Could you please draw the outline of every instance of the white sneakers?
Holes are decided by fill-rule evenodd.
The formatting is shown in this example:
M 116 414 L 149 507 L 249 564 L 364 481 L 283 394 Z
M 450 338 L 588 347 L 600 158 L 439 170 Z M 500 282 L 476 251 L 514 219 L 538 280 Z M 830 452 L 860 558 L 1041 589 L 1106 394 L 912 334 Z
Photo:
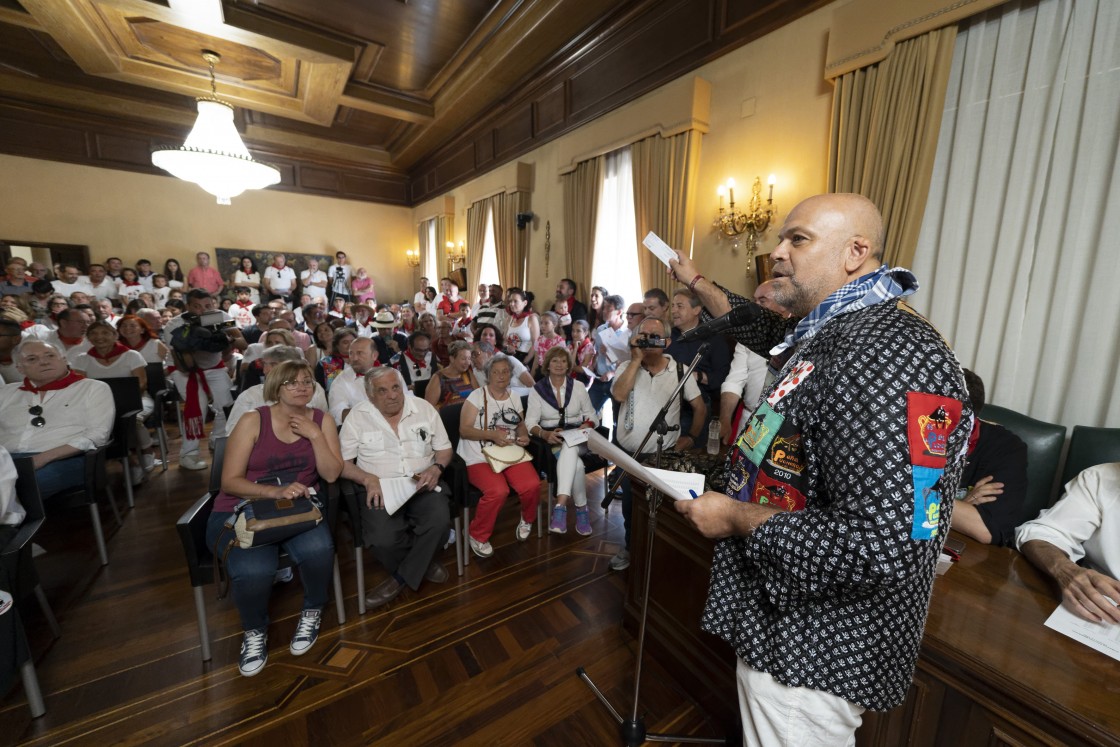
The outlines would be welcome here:
M 521 519 L 516 529 L 516 540 L 523 541 L 527 540 L 531 532 L 532 524 Z
M 482 558 L 487 558 L 491 557 L 493 553 L 493 549 L 490 542 L 480 542 L 473 537 L 469 537 L 470 546 L 475 555 Z
M 195 455 L 189 454 L 182 454 L 179 459 L 179 464 L 180 468 L 194 471 L 207 469 L 208 465 L 207 462 Z

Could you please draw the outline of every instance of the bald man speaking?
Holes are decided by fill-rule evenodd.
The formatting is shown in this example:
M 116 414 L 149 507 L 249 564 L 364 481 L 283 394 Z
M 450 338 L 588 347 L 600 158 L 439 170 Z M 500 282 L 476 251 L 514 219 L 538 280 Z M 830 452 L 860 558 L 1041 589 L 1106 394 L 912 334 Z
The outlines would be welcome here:
M 960 364 L 935 329 L 901 300 L 918 289 L 911 272 L 882 264 L 884 224 L 875 205 L 860 195 L 835 194 L 810 197 L 789 212 L 773 254 L 773 301 L 793 314 L 789 320 L 760 307 L 750 322 L 731 331 L 737 340 L 780 367 L 743 433 L 728 455 L 728 484 L 675 507 L 705 536 L 718 539 L 702 628 L 726 640 L 737 652 L 737 678 L 745 741 L 748 745 L 851 745 L 865 709 L 888 710 L 903 702 L 913 676 L 937 560 L 947 530 L 972 418 Z M 671 265 L 677 279 L 694 288 L 712 314 L 752 302 L 707 281 L 684 259 Z

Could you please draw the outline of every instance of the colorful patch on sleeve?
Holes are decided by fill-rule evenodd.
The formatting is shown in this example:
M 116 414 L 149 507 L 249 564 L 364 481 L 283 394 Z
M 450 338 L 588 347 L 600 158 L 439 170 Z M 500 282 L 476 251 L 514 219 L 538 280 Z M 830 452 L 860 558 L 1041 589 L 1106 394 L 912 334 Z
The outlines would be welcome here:
M 775 388 L 771 392 L 766 401 L 771 406 L 775 405 L 779 401 L 790 393 L 813 372 L 815 366 L 811 361 L 803 360 L 796 364 Z
M 914 509 L 911 536 L 914 540 L 928 540 L 937 537 L 940 517 L 941 493 L 939 481 L 944 470 L 916 465 L 912 467 L 914 496 Z
M 755 412 L 737 443 L 737 447 L 756 467 L 760 465 L 770 446 L 777 435 L 785 420 L 783 416 L 775 412 L 768 403 L 762 403 Z
M 741 502 L 747 502 L 751 501 L 754 486 L 758 473 L 758 467 L 750 462 L 741 451 L 736 451 L 733 456 L 729 472 L 729 477 L 726 492 L 732 498 Z
M 759 471 L 752 496 L 753 502 L 763 505 L 771 505 L 789 511 L 801 511 L 805 506 L 806 500 L 804 495 L 793 485 L 775 479 L 763 471 Z
M 963 404 L 952 398 L 927 393 L 909 392 L 907 396 L 907 433 L 911 465 L 942 469 L 946 466 L 949 436 L 961 421 Z

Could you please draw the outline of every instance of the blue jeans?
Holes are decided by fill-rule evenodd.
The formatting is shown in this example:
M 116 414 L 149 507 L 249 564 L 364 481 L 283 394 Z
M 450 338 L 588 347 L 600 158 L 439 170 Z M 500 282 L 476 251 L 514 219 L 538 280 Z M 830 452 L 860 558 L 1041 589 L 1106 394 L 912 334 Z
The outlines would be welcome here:
M 84 486 L 85 468 L 83 454 L 54 461 L 36 470 L 36 480 L 41 496 L 44 500 L 63 491 Z M 16 458 L 36 456 L 34 452 L 12 452 L 11 457 Z
M 303 609 L 322 609 L 327 601 L 329 587 L 333 574 L 334 550 L 330 530 L 324 521 L 314 528 L 278 544 L 266 545 L 246 550 L 235 546 L 230 549 L 225 561 L 234 600 L 239 612 L 243 630 L 265 630 L 269 624 L 268 604 L 276 572 L 279 566 L 279 555 L 281 548 L 285 550 L 299 569 L 299 575 L 304 587 Z M 211 514 L 207 525 L 206 544 L 213 552 L 217 539 L 222 535 L 218 553 L 224 553 L 226 544 L 232 536 L 232 532 L 224 532 L 224 522 L 232 514 L 228 512 L 216 512 Z

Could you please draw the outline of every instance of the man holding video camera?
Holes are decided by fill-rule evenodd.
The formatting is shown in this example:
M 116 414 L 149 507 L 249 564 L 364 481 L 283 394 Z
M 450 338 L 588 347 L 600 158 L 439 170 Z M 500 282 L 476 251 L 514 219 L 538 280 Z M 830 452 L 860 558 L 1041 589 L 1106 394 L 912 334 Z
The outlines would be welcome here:
M 187 295 L 187 312 L 172 320 L 165 329 L 177 365 L 172 373 L 172 380 L 185 403 L 183 415 L 183 435 L 179 461 L 180 469 L 201 470 L 208 466 L 199 456 L 199 443 L 204 434 L 205 417 L 204 404 L 212 404 L 215 412 L 214 427 L 218 433 L 225 433 L 224 407 L 232 405 L 231 382 L 225 361 L 233 349 L 246 350 L 247 342 L 230 316 L 217 308 L 216 299 L 203 289 L 193 289 Z
M 670 397 L 687 367 L 674 361 L 665 351 L 671 343 L 669 323 L 661 319 L 647 316 L 639 325 L 630 339 L 631 358 L 619 364 L 611 390 L 612 397 L 621 405 L 618 421 L 615 425 L 616 440 L 623 449 L 632 454 L 641 444 L 658 413 Z M 671 402 L 665 419 L 669 430 L 664 438 L 664 449 L 690 450 L 698 443 L 707 418 L 707 409 L 694 377 L 689 377 L 680 395 Z M 632 502 L 628 479 L 623 479 L 622 499 L 625 534 L 625 545 L 610 561 L 611 570 L 622 570 L 629 566 Z M 682 434 L 680 430 L 682 401 L 687 401 L 693 410 L 692 431 Z M 657 437 L 653 436 L 646 444 L 642 454 L 652 454 L 657 449 Z

